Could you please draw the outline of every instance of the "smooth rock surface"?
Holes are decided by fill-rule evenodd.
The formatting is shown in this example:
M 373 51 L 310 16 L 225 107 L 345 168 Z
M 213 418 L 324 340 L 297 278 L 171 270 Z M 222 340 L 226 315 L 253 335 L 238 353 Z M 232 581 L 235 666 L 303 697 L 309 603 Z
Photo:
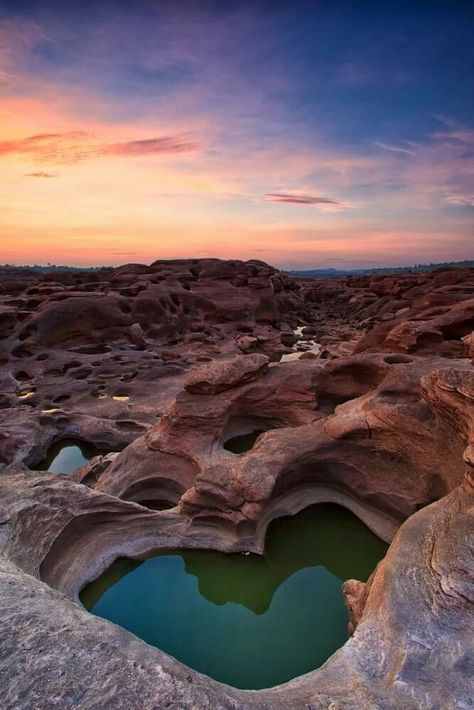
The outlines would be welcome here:
M 0 492 L 0 503 L 8 512 L 1 533 L 0 579 L 1 615 L 0 677 L 3 708 L 23 708 L 57 706 L 121 708 L 176 707 L 262 708 L 315 707 L 449 708 L 469 707 L 472 692 L 469 659 L 472 649 L 473 583 L 467 543 L 472 542 L 474 496 L 470 479 L 443 499 L 415 514 L 401 527 L 386 556 L 369 581 L 353 637 L 322 668 L 268 691 L 237 691 L 190 670 L 115 625 L 92 616 L 71 600 L 87 580 L 101 572 L 116 554 L 139 554 L 159 546 L 206 546 L 229 550 L 229 541 L 205 529 L 191 533 L 175 513 L 149 513 L 134 504 L 120 502 L 76 484 L 48 475 L 4 474 Z M 38 581 L 39 573 L 49 584 Z

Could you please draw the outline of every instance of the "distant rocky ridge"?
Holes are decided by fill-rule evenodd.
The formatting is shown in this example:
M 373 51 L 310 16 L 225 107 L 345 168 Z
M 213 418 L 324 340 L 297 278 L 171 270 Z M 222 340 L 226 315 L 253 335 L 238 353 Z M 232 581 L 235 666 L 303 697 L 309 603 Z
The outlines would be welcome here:
M 447 268 L 474 268 L 474 260 L 464 260 L 452 262 L 441 262 L 418 264 L 397 267 L 397 266 L 354 268 L 342 269 L 329 267 L 306 269 L 282 269 L 282 272 L 291 276 L 322 277 L 371 274 L 380 275 L 393 273 L 418 272 L 427 272 Z M 0 264 L 0 273 L 11 274 L 26 272 L 39 273 L 101 271 L 105 272 L 112 271 L 114 267 L 105 265 L 91 267 L 53 264 L 41 265 L 36 264 L 28 265 Z M 167 262 L 187 260 L 172 259 Z
M 0 639 L 0 682 L 4 707 L 155 708 L 396 708 L 401 710 L 470 707 L 474 571 L 469 552 L 474 524 L 474 269 L 458 268 L 406 274 L 349 276 L 309 282 L 288 277 L 262 262 L 203 260 L 158 261 L 149 266 L 131 264 L 108 271 L 27 274 L 0 281 Z M 202 676 L 114 625 L 88 614 L 78 603 L 78 592 L 120 555 L 141 555 L 152 549 L 200 548 L 262 553 L 268 523 L 316 502 L 333 501 L 349 508 L 392 546 L 367 583 L 348 579 L 343 586 L 352 637 L 323 667 L 274 689 L 242 692 Z M 53 442 L 69 437 L 85 440 L 106 451 L 67 477 L 35 471 Z M 255 432 L 255 442 L 239 456 L 225 447 L 231 437 Z M 296 347 L 302 356 L 290 362 L 279 361 Z M 304 350 L 308 340 L 320 342 L 319 353 Z M 169 510 L 154 511 L 153 501 L 167 502 Z
M 366 275 L 368 274 L 377 275 L 411 273 L 428 272 L 448 268 L 474 268 L 474 260 L 463 260 L 465 261 L 422 264 L 416 264 L 408 266 L 395 267 L 397 266 L 356 268 L 352 269 L 323 268 L 284 270 L 288 275 L 295 277 L 317 278 L 338 277 L 350 275 Z

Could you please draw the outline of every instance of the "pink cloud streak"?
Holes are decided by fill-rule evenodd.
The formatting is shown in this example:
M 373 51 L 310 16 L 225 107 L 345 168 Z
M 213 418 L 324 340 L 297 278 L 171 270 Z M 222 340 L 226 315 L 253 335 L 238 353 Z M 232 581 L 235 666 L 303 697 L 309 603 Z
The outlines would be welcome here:
M 187 135 L 178 134 L 114 143 L 106 143 L 93 140 L 85 131 L 69 131 L 62 133 L 45 133 L 33 135 L 20 139 L 0 142 L 0 157 L 11 154 L 26 154 L 32 156 L 35 160 L 47 163 L 72 163 L 104 156 L 133 157 L 149 155 L 185 153 L 197 151 L 198 144 Z
M 327 198 L 303 194 L 279 193 L 266 193 L 265 197 L 269 202 L 284 203 L 298 205 L 342 205 L 339 201 Z

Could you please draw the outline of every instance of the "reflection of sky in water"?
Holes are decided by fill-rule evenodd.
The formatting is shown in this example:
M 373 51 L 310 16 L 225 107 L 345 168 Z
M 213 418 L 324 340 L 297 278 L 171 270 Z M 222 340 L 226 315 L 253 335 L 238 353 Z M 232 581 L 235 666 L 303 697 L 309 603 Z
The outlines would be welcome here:
M 313 340 L 308 340 L 302 339 L 302 333 L 304 326 L 299 326 L 294 329 L 294 333 L 299 339 L 293 346 L 293 352 L 282 355 L 279 362 L 290 362 L 299 359 L 304 352 L 311 352 L 317 355 L 320 350 L 320 344 Z M 297 349 L 300 344 L 304 344 L 305 348 L 304 350 L 299 350 Z
M 237 687 L 259 688 L 277 684 L 320 666 L 347 639 L 347 616 L 341 591 L 342 580 L 353 577 L 365 580 L 385 553 L 386 545 L 377 538 L 350 512 L 333 505 L 321 505 L 273 523 L 268 534 L 265 556 L 234 554 L 230 555 L 209 551 L 189 551 L 178 554 L 156 556 L 141 563 L 120 559 L 98 580 L 87 588 L 82 596 L 83 602 L 98 615 L 116 622 L 190 666 Z
M 46 470 L 53 473 L 70 473 L 77 468 L 83 465 L 95 455 L 98 453 L 92 445 L 81 442 L 58 442 L 51 447 L 45 460 L 40 467 L 42 470 Z

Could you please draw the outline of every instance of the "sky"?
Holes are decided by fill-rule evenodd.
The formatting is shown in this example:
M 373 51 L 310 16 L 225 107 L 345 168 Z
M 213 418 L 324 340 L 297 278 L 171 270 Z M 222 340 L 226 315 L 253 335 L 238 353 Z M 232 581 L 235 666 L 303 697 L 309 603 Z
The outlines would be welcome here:
M 114 264 L 180 257 L 259 259 L 285 268 L 350 268 L 474 259 L 474 2 L 425 0 L 348 2 L 341 0 L 236 0 L 147 0 L 98 2 L 0 0 L 0 263 Z

